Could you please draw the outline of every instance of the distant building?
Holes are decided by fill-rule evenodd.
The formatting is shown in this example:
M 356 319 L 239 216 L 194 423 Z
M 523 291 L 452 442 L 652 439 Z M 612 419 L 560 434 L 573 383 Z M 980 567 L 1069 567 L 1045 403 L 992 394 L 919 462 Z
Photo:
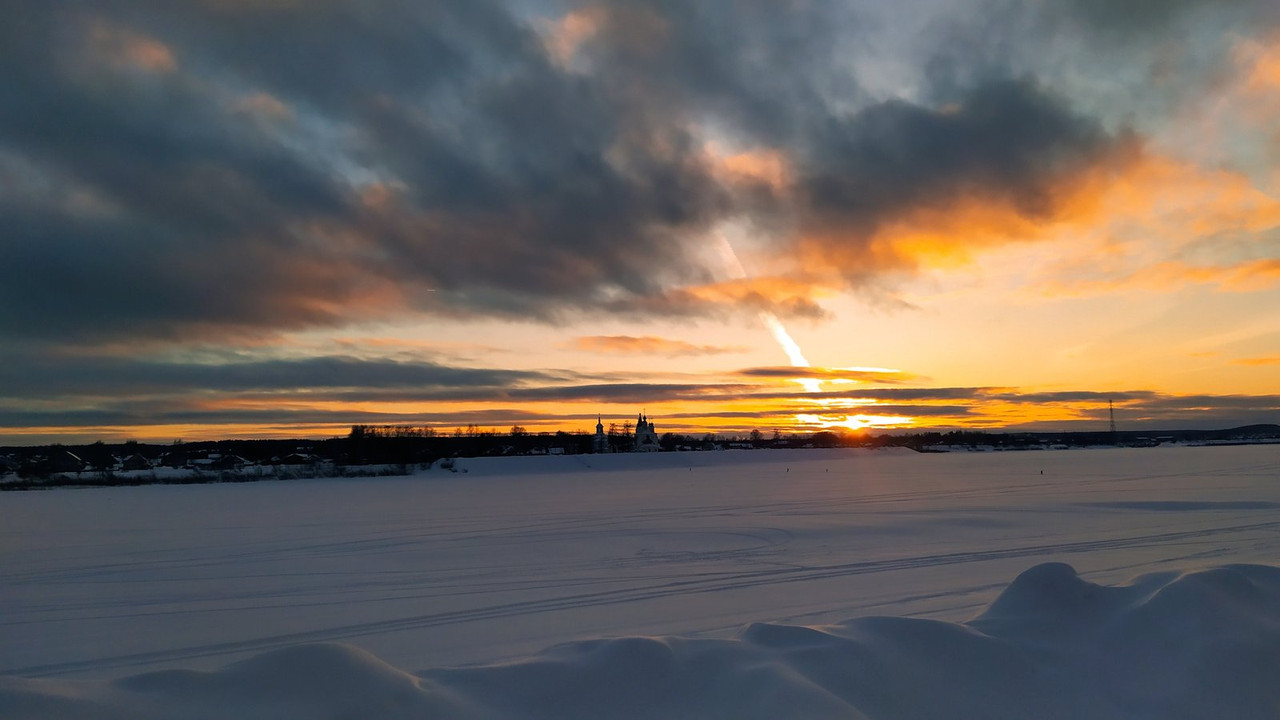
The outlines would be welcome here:
M 132 454 L 120 461 L 120 469 L 126 471 L 140 471 L 152 469 L 152 463 L 146 458 L 139 454 Z
M 650 422 L 644 414 L 640 413 L 637 418 L 630 451 L 635 452 L 654 452 L 662 449 L 654 424 Z M 601 417 L 598 415 L 595 435 L 593 436 L 592 453 L 607 453 L 615 451 L 610 442 L 610 437 L 606 435 Z
M 635 437 L 633 451 L 638 452 L 652 452 L 661 450 L 661 446 L 653 423 L 649 422 L 642 412 L 638 417 L 635 429 Z
M 233 454 L 225 454 L 218 452 L 208 452 L 205 457 L 190 460 L 189 467 L 200 470 L 221 471 L 238 471 L 250 463 L 243 458 Z
M 596 428 L 595 436 L 593 437 L 592 452 L 598 454 L 610 452 L 608 440 L 605 434 L 601 418 L 598 415 L 598 420 Z

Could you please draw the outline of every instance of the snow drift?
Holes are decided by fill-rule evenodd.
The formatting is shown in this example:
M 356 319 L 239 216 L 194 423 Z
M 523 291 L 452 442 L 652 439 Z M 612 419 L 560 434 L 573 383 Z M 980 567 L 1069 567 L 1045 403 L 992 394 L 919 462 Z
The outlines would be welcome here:
M 1083 581 L 1068 564 L 1046 563 L 1023 572 L 978 617 L 963 623 L 895 617 L 864 617 L 825 627 L 753 623 L 729 639 L 632 637 L 566 643 L 519 662 L 408 673 L 354 647 L 337 644 L 300 645 L 259 655 L 212 672 L 168 670 L 108 682 L 0 678 L 0 716 L 9 720 L 192 718 L 290 719 L 357 718 L 583 718 L 701 718 L 1066 719 L 1115 720 L 1204 718 L 1273 719 L 1280 715 L 1280 568 L 1241 564 L 1191 572 L 1146 574 L 1124 585 L 1108 586 Z

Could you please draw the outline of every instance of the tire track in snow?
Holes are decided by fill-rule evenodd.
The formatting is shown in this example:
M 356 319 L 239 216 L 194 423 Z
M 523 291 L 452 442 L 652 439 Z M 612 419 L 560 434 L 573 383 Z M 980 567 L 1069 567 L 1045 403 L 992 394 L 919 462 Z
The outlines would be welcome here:
M 806 582 L 868 574 L 1040 556 L 1076 554 L 1137 547 L 1280 528 L 1280 520 L 1221 527 L 1094 540 L 1031 545 L 970 552 L 932 554 L 891 559 L 801 567 L 785 567 L 738 573 L 713 573 L 652 585 L 501 604 L 463 610 L 449 611 L 235 641 L 63 663 L 4 669 L 0 674 L 27 677 L 50 677 L 81 672 L 143 667 L 156 664 L 251 652 L 261 652 L 294 644 L 350 640 L 358 637 L 542 613 L 621 604 L 679 596 L 724 592 L 764 586 Z

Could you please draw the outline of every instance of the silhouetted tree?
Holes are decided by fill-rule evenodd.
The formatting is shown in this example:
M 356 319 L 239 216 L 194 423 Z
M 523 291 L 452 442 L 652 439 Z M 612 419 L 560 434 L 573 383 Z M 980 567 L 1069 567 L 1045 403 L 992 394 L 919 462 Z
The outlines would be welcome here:
M 822 431 L 814 434 L 811 441 L 815 447 L 828 448 L 837 447 L 839 444 L 839 438 L 835 433 L 828 431 Z

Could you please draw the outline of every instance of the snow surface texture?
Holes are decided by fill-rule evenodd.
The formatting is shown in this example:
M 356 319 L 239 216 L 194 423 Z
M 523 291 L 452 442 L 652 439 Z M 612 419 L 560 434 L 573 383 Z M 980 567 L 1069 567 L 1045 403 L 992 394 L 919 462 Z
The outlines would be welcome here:
M 781 718 L 1277 718 L 1280 709 L 1280 570 L 1262 565 L 1280 557 L 1280 457 L 1273 447 L 928 456 L 862 453 L 772 452 L 469 461 L 466 475 L 435 471 L 416 478 L 137 488 L 9 494 L 0 499 L 0 700 L 0 718 Z M 532 654 L 549 644 L 594 635 L 616 639 L 577 641 Z
M 573 642 L 516 663 L 408 674 L 348 645 L 311 644 L 270 652 L 214 672 L 163 671 L 107 682 L 0 679 L 0 716 L 14 720 L 61 718 L 299 718 L 535 718 L 553 720 L 616 718 L 703 718 L 1066 719 L 1198 718 L 1273 719 L 1280 715 L 1280 568 L 1238 564 L 1188 574 L 1152 573 L 1124 586 L 1102 586 L 1081 580 L 1068 564 L 1046 562 L 1020 575 L 981 616 L 965 624 L 895 617 L 868 617 L 824 627 L 753 623 L 732 639 L 630 638 Z

